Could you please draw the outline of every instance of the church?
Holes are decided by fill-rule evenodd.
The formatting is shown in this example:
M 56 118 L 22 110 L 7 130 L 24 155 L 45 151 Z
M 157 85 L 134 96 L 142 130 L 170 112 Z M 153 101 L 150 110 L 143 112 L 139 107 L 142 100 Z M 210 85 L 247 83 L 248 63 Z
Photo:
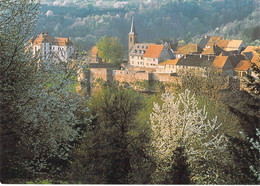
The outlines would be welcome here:
M 138 35 L 135 29 L 134 19 L 132 19 L 131 27 L 130 31 L 128 35 L 128 43 L 129 63 L 130 65 L 135 67 L 156 68 L 160 62 L 164 61 L 168 59 L 172 58 L 172 56 L 165 46 L 152 43 L 139 43 L 138 40 Z

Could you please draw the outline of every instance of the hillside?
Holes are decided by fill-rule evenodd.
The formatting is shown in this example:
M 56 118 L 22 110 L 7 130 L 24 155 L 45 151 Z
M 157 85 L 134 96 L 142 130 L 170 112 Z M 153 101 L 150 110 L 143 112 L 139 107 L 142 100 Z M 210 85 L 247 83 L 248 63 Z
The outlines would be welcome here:
M 247 44 L 254 44 L 255 40 L 259 40 L 259 35 L 253 33 L 259 33 L 259 2 L 252 0 L 245 1 L 243 0 L 187 0 L 141 1 L 92 1 L 88 0 L 74 1 L 57 1 L 53 2 L 48 0 L 44 0 L 40 8 L 39 20 L 34 33 L 38 34 L 41 32 L 48 32 L 52 35 L 70 37 L 83 48 L 87 50 L 103 35 L 118 37 L 126 48 L 127 37 L 130 27 L 131 18 L 135 16 L 136 29 L 139 35 L 139 41 L 154 42 L 164 38 L 172 39 L 174 38 L 184 40 L 187 44 L 193 38 L 206 34 L 219 34 L 228 37 L 234 37 L 246 40 Z

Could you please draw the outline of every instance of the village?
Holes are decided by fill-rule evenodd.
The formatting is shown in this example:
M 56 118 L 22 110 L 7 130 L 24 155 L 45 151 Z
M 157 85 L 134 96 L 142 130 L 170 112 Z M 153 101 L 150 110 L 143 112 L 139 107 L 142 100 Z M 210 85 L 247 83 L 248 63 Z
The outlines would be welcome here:
M 89 90 L 87 94 L 89 95 L 91 91 L 91 85 L 95 80 L 100 79 L 106 82 L 115 82 L 131 84 L 144 81 L 158 81 L 164 83 L 172 83 L 181 86 L 183 80 L 182 76 L 187 74 L 200 75 L 206 78 L 209 70 L 212 69 L 226 77 L 225 87 L 235 87 L 241 90 L 245 88 L 243 79 L 248 75 L 256 76 L 251 69 L 251 63 L 255 63 L 258 67 L 260 64 L 258 58 L 257 50 L 259 50 L 260 46 L 248 46 L 241 40 L 227 40 L 220 36 L 207 36 L 203 37 L 198 44 L 189 44 L 181 46 L 174 50 L 170 47 L 168 43 L 163 44 L 147 43 L 138 43 L 138 35 L 135 28 L 134 19 L 132 19 L 130 30 L 128 37 L 128 61 L 121 64 L 120 68 L 114 66 L 108 63 L 104 63 L 99 56 L 98 47 L 94 46 L 89 53 L 90 55 L 82 61 L 89 67 L 86 69 L 81 69 L 78 74 L 78 80 L 81 84 L 75 88 L 79 92 L 87 86 Z M 42 33 L 37 37 L 32 37 L 29 42 L 33 50 L 33 54 L 40 50 L 44 58 L 48 58 L 51 52 L 56 55 L 52 56 L 53 61 L 58 60 L 65 61 L 69 60 L 75 50 L 72 42 L 67 38 L 54 38 L 46 33 Z
M 50 0 L 36 1 L 4 0 L 0 5 L 1 9 L 0 22 L 1 117 L 0 138 L 0 182 L 4 184 L 139 184 L 244 185 L 260 183 L 259 155 L 260 124 L 260 53 L 259 16 L 260 4 L 255 0 L 157 0 L 127 0 L 123 7 L 118 7 L 122 0 L 102 0 L 110 6 L 100 6 L 102 1 L 98 1 Z

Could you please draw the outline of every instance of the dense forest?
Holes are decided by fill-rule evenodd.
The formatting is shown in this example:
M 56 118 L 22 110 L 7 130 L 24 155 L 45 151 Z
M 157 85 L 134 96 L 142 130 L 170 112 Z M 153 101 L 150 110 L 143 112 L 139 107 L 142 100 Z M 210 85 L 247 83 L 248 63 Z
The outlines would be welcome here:
M 131 20 L 134 16 L 137 31 L 140 42 L 160 42 L 160 40 L 165 38 L 183 40 L 187 43 L 192 40 L 196 41 L 205 34 L 214 35 L 220 35 L 226 38 L 238 39 L 242 39 L 248 44 L 259 45 L 260 36 L 259 23 L 259 2 L 254 0 L 175 0 L 153 1 L 126 1 L 122 2 L 116 1 L 103 1 L 110 2 L 111 6 L 102 6 L 102 0 L 95 4 L 91 1 L 80 1 L 74 4 L 67 1 L 55 1 L 54 3 L 44 4 L 40 5 L 40 10 L 39 19 L 34 34 L 38 34 L 42 32 L 48 32 L 54 36 L 70 37 L 84 49 L 87 50 L 97 42 L 99 38 L 105 35 L 109 36 L 118 37 L 125 47 L 127 47 L 127 34 L 129 33 Z
M 46 5 L 41 5 L 29 0 L 2 0 L 0 6 L 0 61 L 0 123 L 0 161 L 0 179 L 1 183 L 97 184 L 259 184 L 260 180 L 259 167 L 260 105 L 260 69 L 255 64 L 251 69 L 257 74 L 258 80 L 249 75 L 247 80 L 249 91 L 243 91 L 230 87 L 224 91 L 220 88 L 224 78 L 219 72 L 213 70 L 208 72 L 207 79 L 200 76 L 183 76 L 185 81 L 182 86 L 157 82 L 135 82 L 138 86 L 156 91 L 149 94 L 135 91 L 125 84 L 96 80 L 91 97 L 77 94 L 73 86 L 77 83 L 77 72 L 84 67 L 76 57 L 73 62 L 55 64 L 51 61 L 43 60 L 40 55 L 33 55 L 27 47 L 28 35 L 33 34 L 38 19 L 38 30 L 42 15 L 37 19 L 38 13 Z M 112 38 L 108 41 L 118 43 L 117 39 Z M 75 11 L 63 6 L 63 10 Z M 117 61 L 113 57 L 106 60 Z M 223 1 L 212 1 L 212 3 L 220 3 Z M 99 44 L 106 40 L 104 36 Z M 179 2 L 173 1 L 169 5 Z

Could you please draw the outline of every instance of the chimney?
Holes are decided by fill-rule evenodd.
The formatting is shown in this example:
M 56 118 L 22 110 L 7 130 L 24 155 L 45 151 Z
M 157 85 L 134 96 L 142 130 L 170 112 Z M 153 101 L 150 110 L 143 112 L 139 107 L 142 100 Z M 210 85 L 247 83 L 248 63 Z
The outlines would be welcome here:
M 208 61 L 209 59 L 209 53 L 208 55 Z
M 205 35 L 205 38 L 207 38 L 207 35 Z
M 202 58 L 202 54 L 200 54 L 200 58 Z

